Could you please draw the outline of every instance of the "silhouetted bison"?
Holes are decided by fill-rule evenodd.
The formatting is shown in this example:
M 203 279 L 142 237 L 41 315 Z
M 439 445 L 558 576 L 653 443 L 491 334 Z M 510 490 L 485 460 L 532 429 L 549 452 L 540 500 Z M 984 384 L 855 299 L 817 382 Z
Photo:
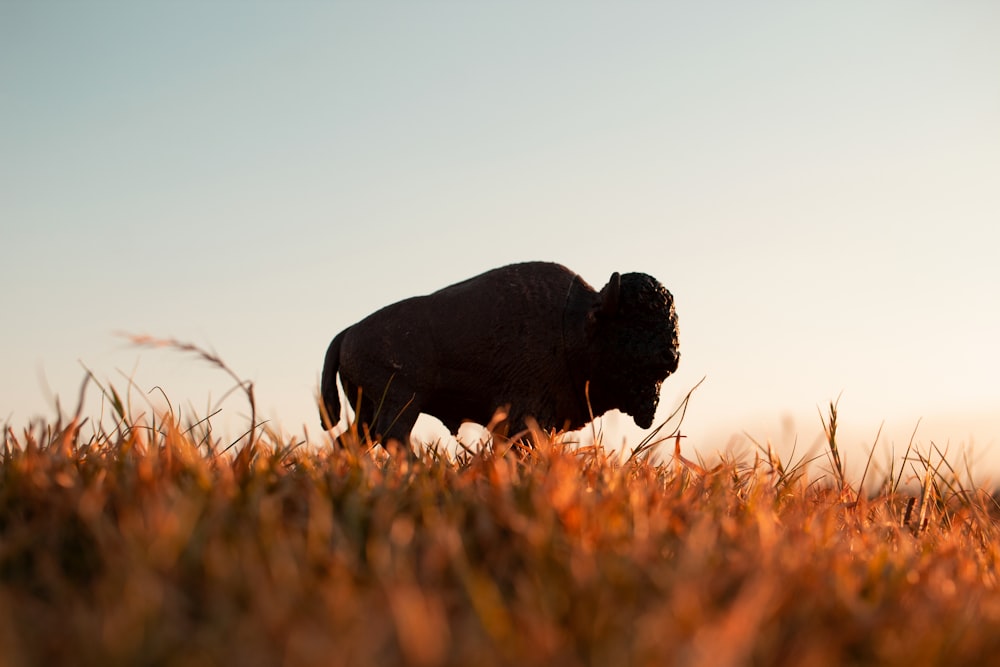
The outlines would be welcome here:
M 508 433 L 518 433 L 530 416 L 543 428 L 578 429 L 591 420 L 585 388 L 589 381 L 589 404 L 596 417 L 616 408 L 632 416 L 639 427 L 648 428 L 652 424 L 662 381 L 677 368 L 679 358 L 676 317 L 671 293 L 652 277 L 642 273 L 612 274 L 609 283 L 598 293 L 574 272 L 555 263 L 529 262 L 498 268 L 425 296 L 410 298 L 385 307 L 338 334 L 327 349 L 321 382 L 321 395 L 329 420 L 335 424 L 341 416 L 336 377 L 338 371 L 349 403 L 361 402 L 357 420 L 385 441 L 394 438 L 406 443 L 419 412 L 434 415 L 454 434 L 464 420 L 486 425 L 499 407 L 508 406 Z

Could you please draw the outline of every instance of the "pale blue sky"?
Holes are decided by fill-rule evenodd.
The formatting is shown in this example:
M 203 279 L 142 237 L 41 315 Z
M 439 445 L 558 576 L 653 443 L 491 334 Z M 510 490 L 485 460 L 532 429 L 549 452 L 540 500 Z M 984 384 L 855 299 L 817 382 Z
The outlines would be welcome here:
M 377 3 L 74 3 L 1 1 L 0 16 L 0 280 L 2 295 L 0 415 L 16 426 L 51 409 L 45 385 L 71 404 L 86 365 L 120 386 L 132 375 L 139 394 L 161 384 L 174 401 L 202 408 L 229 385 L 218 373 L 174 353 L 132 350 L 113 334 L 120 331 L 179 337 L 217 350 L 236 371 L 256 382 L 260 408 L 287 432 L 315 426 L 312 400 L 325 346 L 337 332 L 383 304 L 432 290 L 495 266 L 531 258 L 562 261 L 599 287 L 613 270 L 651 272 L 675 293 L 681 323 L 682 367 L 664 386 L 664 410 L 706 375 L 689 410 L 686 447 L 710 456 L 742 429 L 759 439 L 811 441 L 820 430 L 815 407 L 839 395 L 849 444 L 870 443 L 880 423 L 900 451 L 919 417 L 921 442 L 992 444 L 1000 466 L 1000 313 L 998 309 L 1000 227 L 1000 5 L 994 2 Z M 229 400 L 225 415 L 235 418 L 243 406 Z

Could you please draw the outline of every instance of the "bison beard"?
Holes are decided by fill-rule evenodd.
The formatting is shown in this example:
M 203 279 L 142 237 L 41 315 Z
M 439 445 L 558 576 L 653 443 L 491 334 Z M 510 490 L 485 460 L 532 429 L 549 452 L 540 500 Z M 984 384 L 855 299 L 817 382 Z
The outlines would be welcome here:
M 487 424 L 498 407 L 508 406 L 508 433 L 520 431 L 530 416 L 543 428 L 580 428 L 595 416 L 616 408 L 632 416 L 641 428 L 652 426 L 662 381 L 678 368 L 677 318 L 671 293 L 652 277 L 642 273 L 614 274 L 599 293 L 574 273 L 556 263 L 532 262 L 502 267 L 422 297 L 415 297 L 387 306 L 340 333 L 329 345 L 323 370 L 321 415 L 325 426 L 333 426 L 341 415 L 336 378 L 338 374 L 348 398 L 359 409 L 356 418 L 378 438 L 406 441 L 419 412 L 435 415 L 454 433 L 463 421 Z

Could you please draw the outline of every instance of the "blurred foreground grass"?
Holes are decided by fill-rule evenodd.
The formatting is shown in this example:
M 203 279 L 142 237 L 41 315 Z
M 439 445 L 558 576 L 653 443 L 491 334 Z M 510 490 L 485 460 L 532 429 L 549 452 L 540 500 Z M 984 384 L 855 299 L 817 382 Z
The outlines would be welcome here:
M 339 443 L 285 441 L 265 430 L 229 450 L 206 423 L 179 425 L 168 414 L 151 423 L 131 418 L 113 390 L 114 424 L 108 428 L 77 416 L 19 429 L 7 426 L 0 470 L 0 660 L 5 665 L 696 665 L 989 664 L 1000 654 L 998 513 L 991 493 L 963 484 L 945 461 L 934 464 L 913 450 L 885 480 L 851 488 L 833 455 L 834 472 L 811 480 L 806 465 L 789 466 L 765 451 L 707 466 L 668 456 L 658 463 L 535 434 L 535 449 L 521 456 L 491 446 L 455 455 L 426 451 L 416 460 L 388 460 L 348 433 Z M 827 424 L 831 450 L 835 455 L 835 411 Z

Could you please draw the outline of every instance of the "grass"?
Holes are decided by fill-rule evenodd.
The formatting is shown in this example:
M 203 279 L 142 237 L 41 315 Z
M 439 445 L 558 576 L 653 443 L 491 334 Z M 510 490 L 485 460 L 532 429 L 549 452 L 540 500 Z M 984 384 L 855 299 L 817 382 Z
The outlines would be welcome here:
M 835 447 L 836 406 L 824 421 L 829 438 L 828 472 L 811 475 L 824 463 L 782 462 L 769 448 L 708 462 L 681 458 L 678 436 L 663 443 L 666 457 L 648 442 L 626 454 L 566 444 L 559 434 L 533 433 L 535 448 L 520 455 L 500 444 L 451 454 L 432 447 L 414 460 L 385 459 L 353 430 L 332 444 L 327 438 L 289 440 L 257 425 L 236 443 L 221 440 L 206 420 L 182 424 L 170 414 L 131 417 L 128 402 L 112 388 L 100 388 L 113 412 L 108 426 L 78 414 L 20 428 L 7 427 L 0 466 L 0 662 L 6 665 L 700 665 L 987 664 L 1000 652 L 1000 546 L 995 498 L 952 469 L 940 452 L 921 453 L 912 443 L 901 461 L 851 487 Z

